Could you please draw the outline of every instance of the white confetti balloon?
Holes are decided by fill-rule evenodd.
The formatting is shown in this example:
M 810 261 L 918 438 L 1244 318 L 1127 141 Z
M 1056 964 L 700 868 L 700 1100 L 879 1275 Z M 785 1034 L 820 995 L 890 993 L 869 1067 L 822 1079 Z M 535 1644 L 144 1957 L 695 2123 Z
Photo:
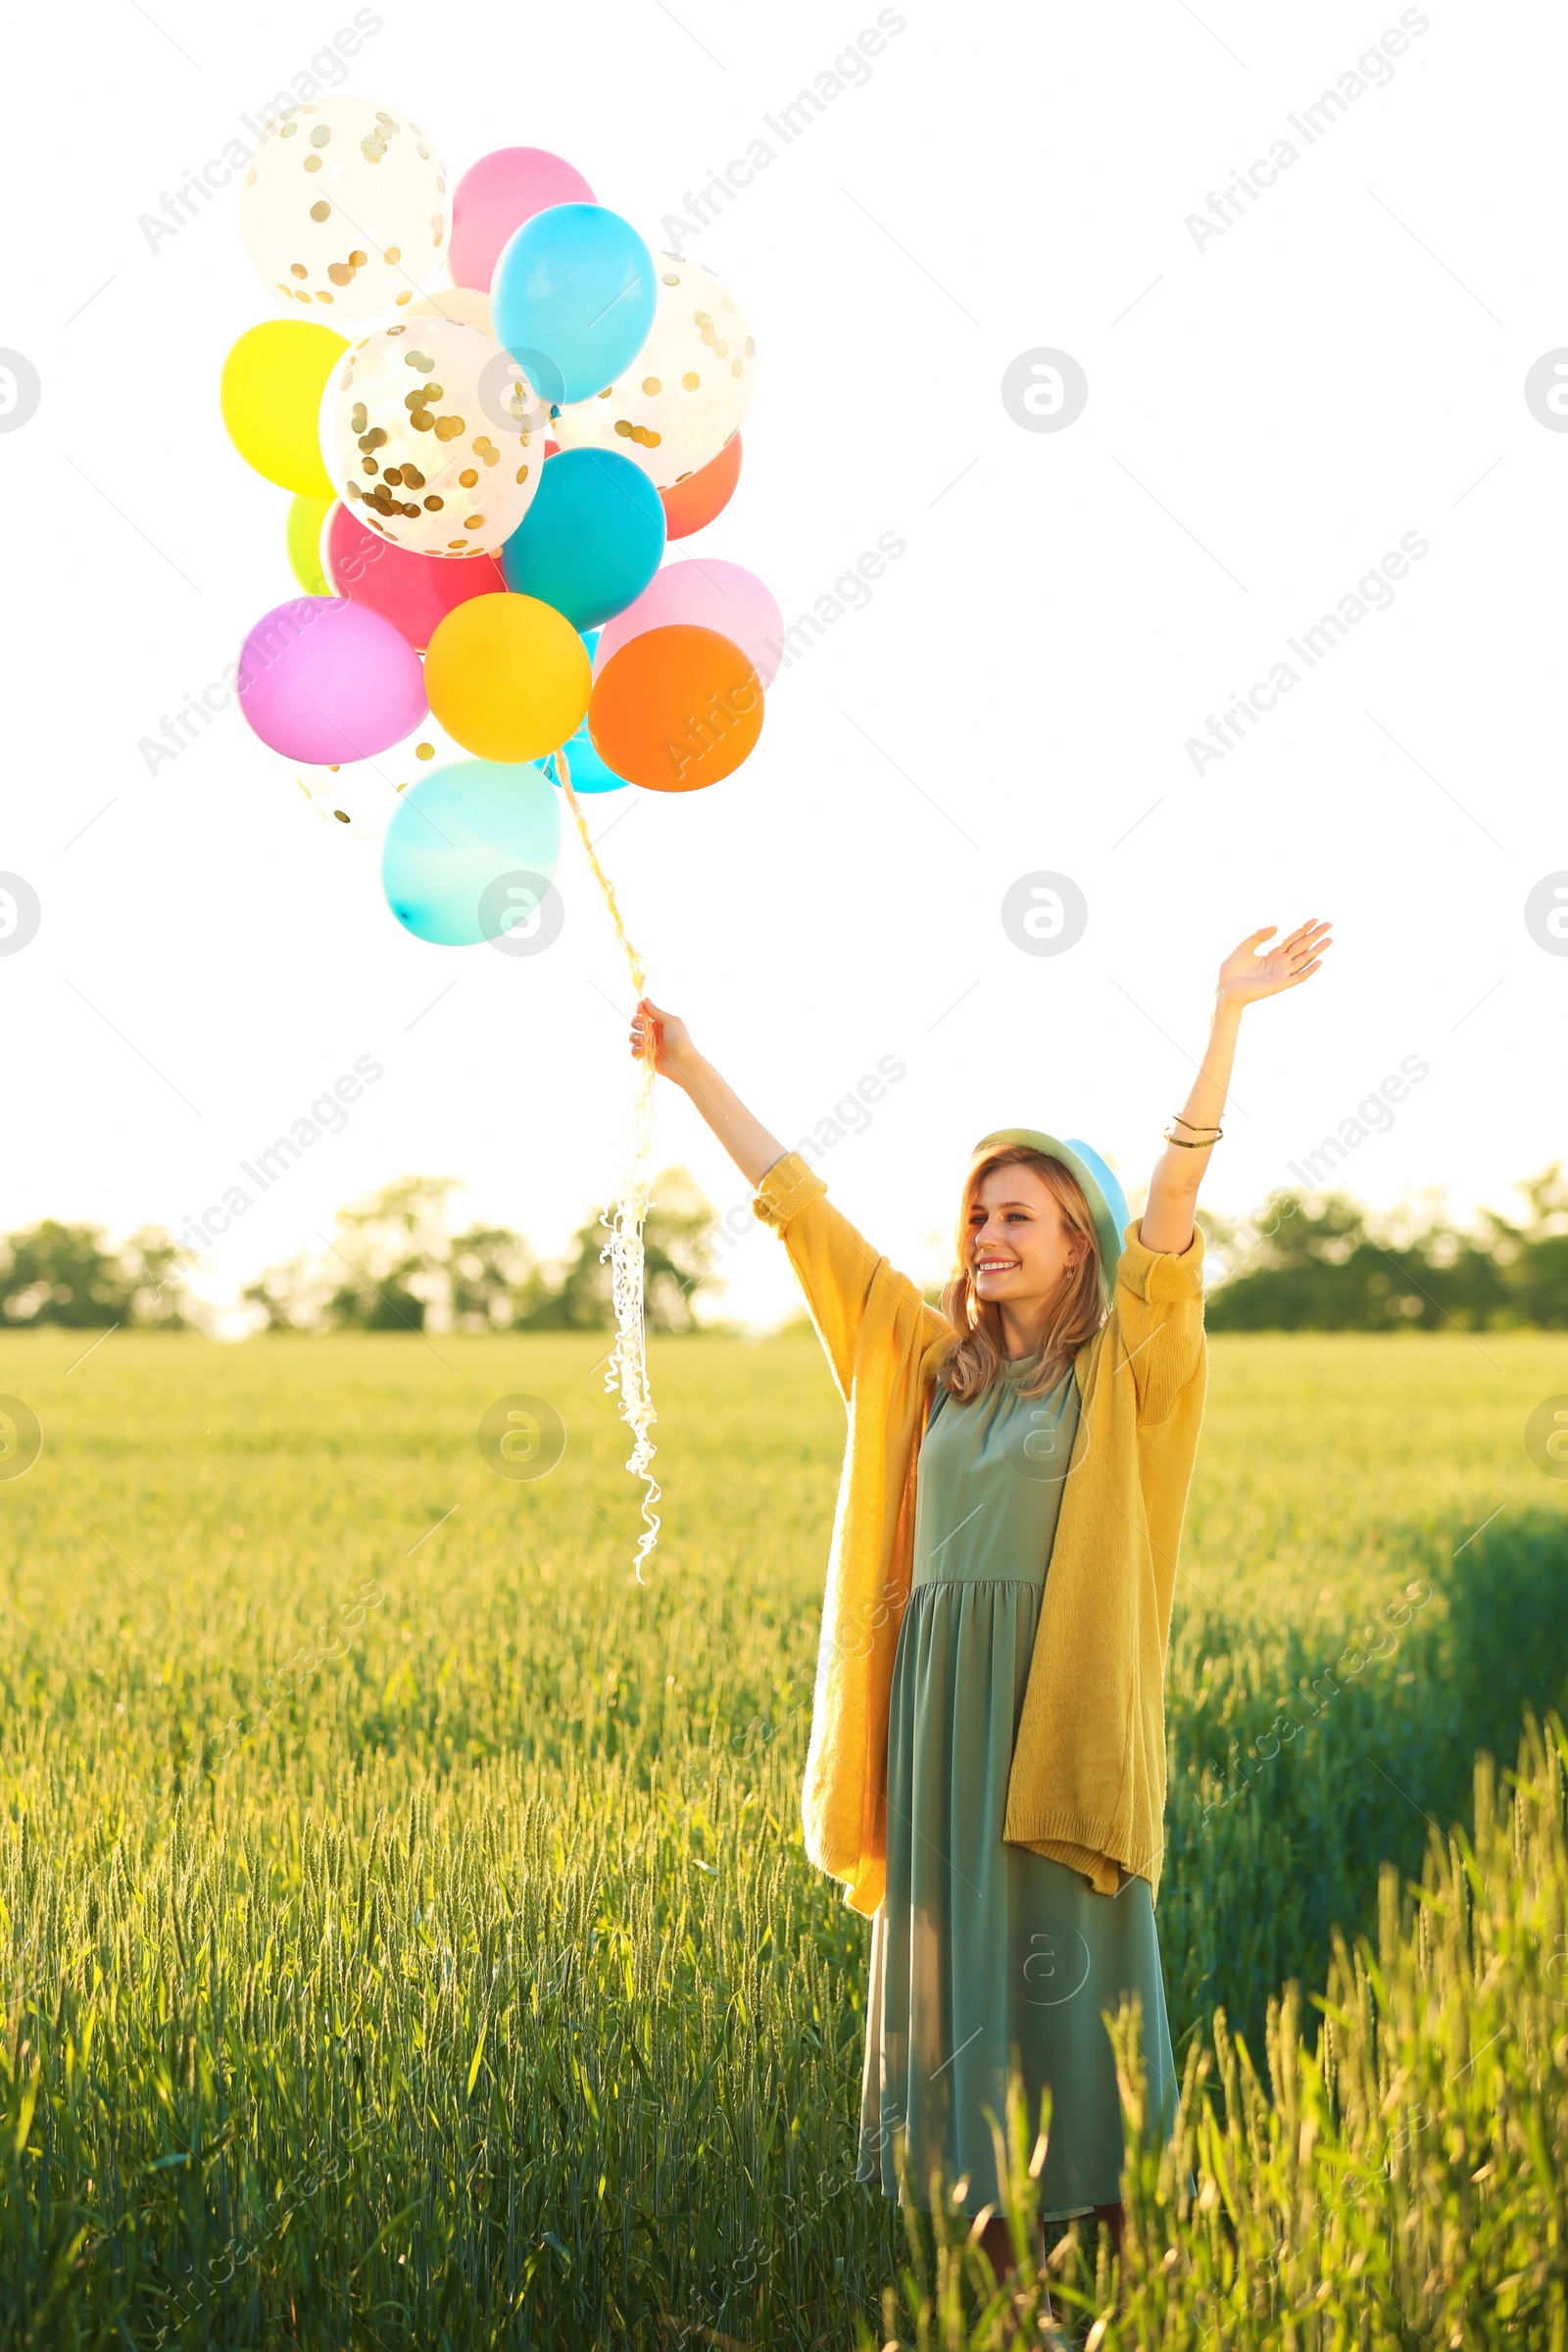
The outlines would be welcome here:
M 332 94 L 301 106 L 276 127 L 245 172 L 240 198 L 241 223 L 247 247 L 264 283 L 330 323 L 354 325 L 410 304 L 425 290 L 445 253 L 451 219 L 444 166 L 412 119 L 357 97 Z
M 588 400 L 562 407 L 552 430 L 561 448 L 603 447 L 634 460 L 662 491 L 671 487 L 714 459 L 740 424 L 749 407 L 756 373 L 756 345 L 736 305 L 720 281 L 691 260 L 664 251 L 655 255 L 658 300 L 654 324 L 636 360 L 610 387 Z
M 337 492 L 359 520 L 392 543 L 412 551 L 453 559 L 499 551 L 533 500 L 543 466 L 546 415 L 518 364 L 492 339 L 471 326 L 434 316 L 380 326 L 350 347 L 334 368 L 322 397 L 319 427 L 322 458 Z
M 410 318 L 423 317 L 440 317 L 475 327 L 487 335 L 494 334 L 489 294 L 484 290 L 456 287 L 444 287 L 411 302 L 406 314 Z
M 335 767 L 299 766 L 295 770 L 295 782 L 314 812 L 336 835 L 363 842 L 378 839 L 390 814 L 394 794 L 368 762 L 354 762 Z
M 467 756 L 428 713 L 415 733 L 377 758 L 334 766 L 296 766 L 293 778 L 313 812 L 336 835 L 360 842 L 380 842 L 398 798 L 424 772 Z

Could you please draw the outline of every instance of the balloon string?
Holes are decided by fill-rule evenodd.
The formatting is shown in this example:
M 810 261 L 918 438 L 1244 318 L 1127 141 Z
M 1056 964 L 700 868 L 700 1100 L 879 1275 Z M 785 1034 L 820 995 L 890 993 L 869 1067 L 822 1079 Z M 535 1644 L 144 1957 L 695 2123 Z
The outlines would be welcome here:
M 650 1468 L 656 1449 L 648 1432 L 657 1417 L 651 1396 L 646 1352 L 644 1226 L 650 1203 L 653 1114 L 656 1072 L 653 1022 L 644 1023 L 644 1042 L 621 1179 L 613 1208 L 600 1217 L 610 1236 L 600 1255 L 610 1261 L 615 1338 L 607 1361 L 606 1393 L 620 1392 L 622 1417 L 632 1435 L 633 1446 L 625 1467 L 644 1482 L 643 1530 L 636 1548 L 633 1571 L 641 1585 L 643 1564 L 657 1544 L 661 1523 L 655 1508 L 662 1493 Z M 612 886 L 594 850 L 564 749 L 555 754 L 556 770 L 593 874 L 601 890 L 626 958 L 637 1000 L 643 1001 L 647 966 L 627 935 Z
M 569 766 L 564 748 L 553 755 L 562 786 L 590 866 L 603 894 L 621 947 L 624 952 L 638 1000 L 642 998 L 646 982 L 646 967 L 643 958 L 629 939 L 620 913 L 613 887 L 600 862 L 589 834 L 585 818 L 570 779 Z M 651 1058 L 651 1043 L 645 1050 L 644 1058 Z

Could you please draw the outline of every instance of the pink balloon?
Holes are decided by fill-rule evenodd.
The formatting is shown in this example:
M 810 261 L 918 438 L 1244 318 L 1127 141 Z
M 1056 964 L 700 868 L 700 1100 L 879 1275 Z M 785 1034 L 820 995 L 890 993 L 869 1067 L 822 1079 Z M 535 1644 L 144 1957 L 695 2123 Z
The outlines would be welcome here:
M 337 597 L 300 597 L 272 609 L 250 632 L 241 651 L 238 684 L 239 708 L 258 738 L 288 758 L 314 764 L 347 763 L 384 751 L 407 736 L 428 714 L 418 655 L 391 622 L 365 607 Z
M 780 609 L 766 586 L 746 568 L 723 560 L 680 559 L 662 567 L 640 597 L 603 626 L 595 651 L 593 670 L 597 677 L 614 654 L 632 638 L 654 628 L 687 623 L 716 631 L 741 647 L 751 659 L 764 688 L 772 682 L 781 659 L 784 624 Z
M 592 188 L 573 167 L 548 150 L 512 146 L 480 158 L 460 179 L 454 192 L 449 263 L 454 284 L 489 291 L 500 251 L 519 225 L 542 210 L 565 203 L 596 203 Z
M 331 507 L 321 538 L 322 565 L 335 594 L 382 614 L 417 652 L 423 653 L 438 623 L 457 606 L 474 596 L 507 592 L 499 560 L 489 555 L 450 558 L 425 555 L 394 545 L 361 523 L 339 501 Z

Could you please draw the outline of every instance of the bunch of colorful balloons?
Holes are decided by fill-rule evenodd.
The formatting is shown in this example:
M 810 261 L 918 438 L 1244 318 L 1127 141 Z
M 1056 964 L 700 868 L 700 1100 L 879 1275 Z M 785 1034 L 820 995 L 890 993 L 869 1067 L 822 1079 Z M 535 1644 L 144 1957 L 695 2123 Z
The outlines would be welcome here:
M 746 322 L 723 284 L 688 258 L 652 251 L 567 163 L 540 148 L 505 148 L 473 164 L 450 194 L 442 161 L 410 117 L 339 92 L 299 106 L 252 158 L 241 191 L 242 230 L 258 271 L 289 311 L 241 334 L 221 370 L 221 413 L 236 449 L 260 474 L 294 494 L 285 542 L 301 594 L 270 610 L 246 637 L 239 667 L 239 707 L 260 740 L 296 764 L 305 792 L 331 820 L 360 832 L 368 790 L 388 805 L 381 876 L 393 913 L 416 937 L 449 946 L 500 937 L 517 913 L 500 878 L 520 870 L 551 881 L 560 850 L 560 792 L 690 791 L 726 777 L 756 746 L 783 633 L 778 605 L 753 573 L 711 559 L 663 562 L 666 544 L 710 523 L 734 492 L 757 358 Z M 464 753 L 398 784 L 371 763 L 417 734 L 442 732 Z

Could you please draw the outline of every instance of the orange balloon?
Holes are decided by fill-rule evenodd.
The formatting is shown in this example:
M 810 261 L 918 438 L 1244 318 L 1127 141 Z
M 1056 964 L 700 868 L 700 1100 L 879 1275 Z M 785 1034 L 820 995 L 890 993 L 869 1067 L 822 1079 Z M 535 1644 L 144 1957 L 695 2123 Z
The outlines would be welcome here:
M 710 463 L 660 493 L 665 510 L 667 538 L 671 540 L 690 535 L 710 522 L 725 507 L 739 480 L 742 452 L 738 429 Z
M 644 631 L 616 652 L 594 681 L 586 724 L 595 751 L 614 773 L 654 791 L 683 792 L 708 786 L 733 771 L 754 748 L 762 726 L 763 697 L 759 675 L 748 655 L 730 639 L 705 627 L 681 623 Z

